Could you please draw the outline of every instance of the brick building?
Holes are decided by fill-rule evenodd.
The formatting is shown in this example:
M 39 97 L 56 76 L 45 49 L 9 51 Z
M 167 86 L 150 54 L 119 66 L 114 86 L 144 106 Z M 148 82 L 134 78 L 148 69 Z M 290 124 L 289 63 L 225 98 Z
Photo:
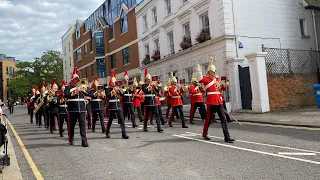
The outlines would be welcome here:
M 135 11 L 136 0 L 124 0 L 118 1 L 106 0 L 100 7 L 83 22 L 77 21 L 75 25 L 75 31 L 73 34 L 73 43 L 74 67 L 78 67 L 80 78 L 88 78 L 89 83 L 91 83 L 95 74 L 98 74 L 99 82 L 105 85 L 108 81 L 111 69 L 115 70 L 117 74 L 117 79 L 122 79 L 124 70 L 128 70 L 129 76 L 131 78 L 140 76 L 139 67 L 139 57 Z
M 16 66 L 16 65 L 19 61 L 20 60 L 16 60 L 15 57 L 9 57 L 3 54 L 0 54 L 0 99 L 4 102 L 6 102 L 9 96 L 10 97 L 16 98 L 12 92 L 9 91 L 8 86 L 8 82 L 13 79 L 15 78 L 15 71 L 19 70 Z

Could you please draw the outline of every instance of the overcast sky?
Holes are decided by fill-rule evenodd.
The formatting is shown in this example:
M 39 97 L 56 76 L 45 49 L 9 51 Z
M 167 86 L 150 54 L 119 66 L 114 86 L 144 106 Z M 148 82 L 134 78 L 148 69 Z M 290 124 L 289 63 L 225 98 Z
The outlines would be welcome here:
M 84 20 L 106 0 L 0 0 L 0 53 L 15 57 L 20 60 L 25 61 L 29 61 L 34 59 L 34 57 L 40 57 L 45 50 L 56 50 L 61 51 L 61 38 L 68 28 L 68 24 L 75 23 L 76 19 Z M 136 0 L 139 2 L 142 0 Z

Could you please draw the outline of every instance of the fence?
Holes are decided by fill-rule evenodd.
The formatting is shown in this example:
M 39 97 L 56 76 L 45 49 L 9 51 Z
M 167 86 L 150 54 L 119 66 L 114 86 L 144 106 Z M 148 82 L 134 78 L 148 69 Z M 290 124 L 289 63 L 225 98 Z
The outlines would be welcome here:
M 320 64 L 320 52 L 311 50 L 298 50 L 290 49 L 268 48 L 264 48 L 263 46 L 263 51 L 268 53 L 267 57 L 266 58 L 266 63 L 267 73 L 270 74 L 285 74 L 289 73 L 298 74 L 304 74 L 315 73 L 319 72 Z

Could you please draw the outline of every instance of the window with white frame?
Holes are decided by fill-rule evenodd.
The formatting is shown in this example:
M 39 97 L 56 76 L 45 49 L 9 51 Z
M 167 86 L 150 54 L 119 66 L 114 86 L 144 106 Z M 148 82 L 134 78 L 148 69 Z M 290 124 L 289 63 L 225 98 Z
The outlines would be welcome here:
M 168 38 L 169 48 L 169 53 L 172 54 L 174 53 L 174 45 L 173 32 L 172 31 L 167 34 Z
M 208 29 L 210 25 L 209 24 L 209 20 L 208 13 L 206 13 L 202 15 L 201 15 L 200 19 L 201 17 L 201 22 L 202 24 L 201 23 L 202 29 Z
M 147 30 L 148 30 L 147 16 L 146 14 L 145 16 L 143 16 L 144 29 Z
M 66 48 L 65 46 L 63 50 L 64 56 L 66 55 Z
M 153 19 L 153 23 L 156 24 L 157 22 L 157 11 L 156 7 L 152 9 Z
M 167 10 L 167 14 L 170 14 L 171 12 L 171 0 L 165 0 L 166 10 Z
M 155 41 L 154 39 L 154 48 L 156 51 L 160 51 L 159 40 L 160 39 L 156 39 Z
M 77 41 L 80 37 L 80 28 L 79 26 L 76 30 L 76 39 Z
M 71 57 L 69 57 L 69 64 L 71 68 Z
M 150 55 L 149 52 L 149 44 L 146 44 L 145 47 L 145 55 Z
M 122 51 L 123 63 L 123 65 L 125 65 L 130 63 L 130 58 L 129 47 L 128 47 L 126 49 L 125 47 Z
M 187 78 L 188 82 L 191 82 L 192 78 L 193 70 L 193 68 L 188 68 L 190 69 L 186 69 L 187 76 L 188 80 Z
M 121 33 L 123 33 L 128 31 L 127 13 L 123 12 L 122 11 L 121 18 Z
M 183 32 L 185 37 L 190 37 L 191 36 L 190 27 L 190 23 L 189 22 L 183 25 Z
M 76 50 L 76 56 L 78 62 L 81 58 L 81 48 L 80 48 Z
M 308 36 L 307 31 L 306 20 L 304 19 L 300 19 L 300 28 L 301 36 L 304 37 Z
M 71 49 L 71 47 L 70 42 L 69 44 L 69 53 Z

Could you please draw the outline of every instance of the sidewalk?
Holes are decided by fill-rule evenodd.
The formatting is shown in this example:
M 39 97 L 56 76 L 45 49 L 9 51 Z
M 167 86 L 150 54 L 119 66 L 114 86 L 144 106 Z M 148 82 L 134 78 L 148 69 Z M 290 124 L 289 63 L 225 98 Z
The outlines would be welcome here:
M 17 160 L 16 155 L 14 151 L 13 146 L 11 140 L 10 133 L 8 132 L 8 153 L 10 157 L 10 166 L 5 166 L 3 170 L 2 174 L 0 174 L 0 179 L 15 180 L 23 180 L 20 170 Z M 3 145 L 1 148 L 1 152 L 3 149 Z M 12 130 L 9 128 L 8 128 L 8 131 Z
M 269 124 L 297 126 L 308 127 L 313 127 L 320 128 L 320 109 L 316 107 L 310 107 L 306 108 L 303 108 L 295 109 L 279 112 L 273 112 L 261 114 L 245 113 L 231 113 L 239 122 L 243 122 L 262 123 Z M 185 117 L 189 117 L 190 105 L 185 105 L 183 107 Z M 199 120 L 201 118 L 199 113 L 197 109 L 195 116 L 195 120 Z M 218 115 L 216 115 L 216 118 L 218 118 Z M 168 107 L 164 107 L 163 109 L 165 108 L 166 109 Z M 163 112 L 165 115 L 165 110 Z

